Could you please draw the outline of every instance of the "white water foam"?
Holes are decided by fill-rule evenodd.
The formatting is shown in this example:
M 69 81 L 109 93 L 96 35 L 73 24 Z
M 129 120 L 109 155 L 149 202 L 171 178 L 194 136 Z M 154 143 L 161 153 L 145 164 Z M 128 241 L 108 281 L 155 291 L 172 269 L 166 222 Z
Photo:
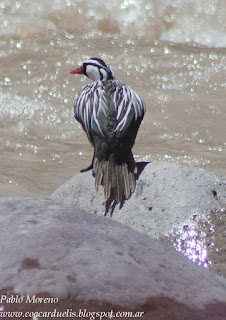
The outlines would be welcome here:
M 143 0 L 139 1 L 135 0 L 117 0 L 113 1 L 109 0 L 99 0 L 98 3 L 93 0 L 54 0 L 14 1 L 6 0 L 0 2 L 0 38 L 33 38 L 61 31 L 79 35 L 84 34 L 97 32 L 115 34 L 121 34 L 130 38 L 135 38 L 139 37 L 152 40 L 157 39 L 183 43 L 192 42 L 211 47 L 226 47 L 226 35 L 225 31 L 226 11 L 225 0 Z

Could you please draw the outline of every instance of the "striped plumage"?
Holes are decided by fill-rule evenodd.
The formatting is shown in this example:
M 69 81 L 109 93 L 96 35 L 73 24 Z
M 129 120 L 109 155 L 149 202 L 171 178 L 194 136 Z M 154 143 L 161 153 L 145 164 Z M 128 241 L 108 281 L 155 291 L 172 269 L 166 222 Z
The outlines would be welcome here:
M 94 156 L 91 164 L 87 169 L 81 170 L 83 172 L 92 168 L 95 176 L 95 185 L 97 191 L 100 184 L 103 183 L 106 201 L 110 198 L 116 200 L 117 203 L 129 198 L 135 189 L 135 185 L 137 169 L 131 150 L 134 144 L 138 129 L 143 118 L 145 110 L 144 104 L 142 98 L 133 89 L 119 81 L 115 80 L 112 72 L 102 60 L 98 58 L 92 58 L 85 61 L 82 66 L 71 72 L 72 73 L 84 74 L 95 82 L 86 86 L 80 93 L 75 102 L 75 117 L 81 124 L 89 140 L 94 147 Z

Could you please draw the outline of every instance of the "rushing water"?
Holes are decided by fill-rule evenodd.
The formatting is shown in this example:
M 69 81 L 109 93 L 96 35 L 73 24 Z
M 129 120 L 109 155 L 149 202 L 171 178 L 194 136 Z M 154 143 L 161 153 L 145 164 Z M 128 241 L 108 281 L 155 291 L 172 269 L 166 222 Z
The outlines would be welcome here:
M 137 160 L 151 161 L 156 160 L 174 162 L 190 166 L 198 166 L 226 175 L 225 102 L 226 37 L 224 29 L 225 17 L 225 0 L 198 0 L 182 1 L 178 0 L 142 1 L 134 0 L 118 1 L 102 0 L 98 2 L 90 0 L 82 1 L 65 0 L 45 1 L 18 1 L 0 1 L 0 62 L 1 66 L 0 89 L 1 154 L 0 161 L 0 195 L 48 196 L 59 186 L 82 168 L 90 164 L 92 156 L 92 149 L 80 125 L 73 119 L 73 105 L 75 96 L 89 80 L 84 77 L 69 75 L 70 71 L 81 64 L 88 57 L 101 57 L 113 69 L 115 76 L 138 91 L 146 103 L 147 111 L 133 150 Z
M 89 165 L 92 158 L 92 149 L 81 127 L 73 118 L 73 107 L 75 96 L 89 80 L 84 77 L 70 75 L 70 71 L 81 64 L 88 57 L 101 57 L 113 70 L 116 77 L 138 91 L 145 101 L 147 111 L 139 132 L 133 152 L 137 161 L 146 161 L 159 160 L 200 167 L 226 175 L 226 104 L 226 48 L 225 22 L 226 18 L 226 0 L 101 0 L 97 1 L 91 0 L 23 0 L 0 0 L 0 153 L 0 196 L 48 196 L 58 187 L 81 169 Z M 206 231 L 203 226 L 194 229 L 192 224 L 189 232 L 179 234 L 173 240 L 177 250 L 181 251 L 191 259 L 205 266 L 209 265 L 213 258 L 217 269 L 219 260 L 224 262 L 225 255 L 211 257 L 207 243 L 211 228 Z M 213 253 L 223 252 L 223 232 L 221 228 L 219 233 L 211 235 Z M 204 236 L 197 239 L 195 231 Z M 207 226 L 211 225 L 212 220 L 208 218 Z M 219 214 L 219 226 L 223 225 Z M 224 270 L 220 274 L 225 275 Z

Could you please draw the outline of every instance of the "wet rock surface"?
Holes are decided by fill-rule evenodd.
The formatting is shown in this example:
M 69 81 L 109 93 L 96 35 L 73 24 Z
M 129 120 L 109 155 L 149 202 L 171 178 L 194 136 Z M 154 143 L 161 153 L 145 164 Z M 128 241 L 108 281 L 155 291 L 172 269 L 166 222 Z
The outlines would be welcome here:
M 226 178 L 211 172 L 197 168 L 187 167 L 170 163 L 154 162 L 150 163 L 139 163 L 139 170 L 140 174 L 136 186 L 136 190 L 129 200 L 121 204 L 116 206 L 112 203 L 106 206 L 102 187 L 97 194 L 95 191 L 94 180 L 91 171 L 76 175 L 64 184 L 49 197 L 65 204 L 69 204 L 92 213 L 102 215 L 106 214 L 114 219 L 127 225 L 151 237 L 157 238 L 168 233 L 177 225 L 194 215 L 203 214 L 223 207 L 226 203 Z
M 111 208 L 107 209 L 107 217 L 118 221 L 152 238 L 159 238 L 165 241 L 169 241 L 177 250 L 182 252 L 193 261 L 205 267 L 210 267 L 226 277 L 225 269 L 226 261 L 226 255 L 224 247 L 224 233 L 222 230 L 225 226 L 226 186 L 226 178 L 215 173 L 198 168 L 187 167 L 170 163 L 154 162 L 150 163 L 138 163 L 140 173 L 135 192 L 129 200 L 122 205 L 117 205 L 111 204 Z M 95 192 L 94 179 L 91 172 L 86 172 L 75 176 L 68 181 L 52 194 L 51 198 L 66 204 L 69 204 L 94 214 L 104 215 L 106 208 L 102 187 L 97 194 Z M 217 225 L 221 226 L 220 230 Z
M 226 236 L 225 232 L 226 222 L 226 209 L 222 209 L 218 211 L 212 211 L 206 215 L 203 215 L 199 217 L 194 217 L 188 221 L 188 224 L 184 224 L 181 228 L 177 228 L 174 232 L 164 237 L 159 238 L 163 241 L 169 242 L 176 250 L 181 252 L 191 260 L 204 267 L 226 278 Z
M 77 312 L 83 308 L 89 312 L 118 312 L 143 312 L 142 319 L 147 320 L 167 319 L 202 320 L 224 320 L 226 311 L 226 279 L 209 271 L 213 270 L 225 277 L 225 178 L 204 170 L 165 163 L 140 163 L 136 190 L 130 200 L 119 206 L 112 203 L 106 208 L 102 189 L 95 193 L 94 182 L 91 172 L 75 176 L 54 192 L 50 199 L 34 198 L 0 198 L 0 254 L 1 258 L 0 269 L 0 296 L 24 296 L 57 297 L 56 310 L 62 313 L 69 308 Z M 25 303 L 17 304 L 6 303 L 2 301 L 1 310 L 44 311 L 53 311 L 53 305 L 48 304 L 36 306 Z M 187 259 L 184 255 L 204 266 L 209 266 L 209 270 L 196 265 Z M 120 319 L 126 318 L 122 315 Z
M 202 268 L 198 267 L 181 254 L 177 252 L 167 244 L 140 234 L 124 225 L 99 216 L 87 213 L 71 206 L 65 206 L 53 200 L 36 198 L 0 198 L 0 215 L 1 219 L 0 230 L 1 254 L 1 269 L 0 290 L 10 288 L 16 293 L 36 294 L 43 292 L 67 300 L 68 296 L 79 301 L 93 301 L 109 303 L 113 306 L 145 308 L 149 311 L 154 304 L 163 305 L 167 311 L 167 306 L 183 306 L 184 310 L 202 310 L 204 314 L 208 313 L 208 306 L 216 304 L 220 305 L 218 315 L 220 316 L 225 307 L 226 293 L 226 280 Z M 160 308 L 156 306 L 154 310 Z

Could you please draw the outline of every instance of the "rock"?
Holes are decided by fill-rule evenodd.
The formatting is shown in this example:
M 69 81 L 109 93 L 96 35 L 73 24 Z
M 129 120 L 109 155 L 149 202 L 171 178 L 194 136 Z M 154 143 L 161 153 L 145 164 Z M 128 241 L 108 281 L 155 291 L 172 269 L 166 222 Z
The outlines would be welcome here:
M 226 203 L 226 178 L 211 172 L 198 168 L 187 167 L 180 165 L 170 163 L 156 162 L 150 163 L 140 163 L 139 168 L 140 174 L 135 191 L 131 198 L 122 205 L 117 205 L 111 204 L 111 207 L 105 205 L 103 190 L 101 187 L 98 193 L 95 192 L 94 180 L 91 171 L 79 174 L 73 177 L 54 192 L 50 198 L 73 206 L 87 211 L 91 213 L 103 215 L 106 213 L 114 219 L 136 230 L 153 238 L 158 238 L 169 234 L 189 223 L 193 216 L 199 217 L 208 213 L 212 210 L 220 210 Z
M 1 258 L 0 269 L 0 289 L 2 293 L 9 288 L 16 294 L 27 294 L 31 295 L 43 292 L 62 299 L 69 296 L 80 301 L 96 301 L 110 303 L 114 306 L 140 307 L 141 305 L 149 311 L 153 308 L 153 299 L 161 300 L 162 307 L 167 302 L 168 307 L 178 304 L 190 310 L 202 310 L 206 315 L 211 305 L 215 315 L 226 310 L 226 280 L 204 269 L 198 267 L 168 245 L 158 240 L 152 239 L 112 220 L 85 212 L 72 206 L 67 206 L 50 199 L 28 198 L 0 198 L 0 254 Z M 203 319 L 199 317 L 193 319 Z

